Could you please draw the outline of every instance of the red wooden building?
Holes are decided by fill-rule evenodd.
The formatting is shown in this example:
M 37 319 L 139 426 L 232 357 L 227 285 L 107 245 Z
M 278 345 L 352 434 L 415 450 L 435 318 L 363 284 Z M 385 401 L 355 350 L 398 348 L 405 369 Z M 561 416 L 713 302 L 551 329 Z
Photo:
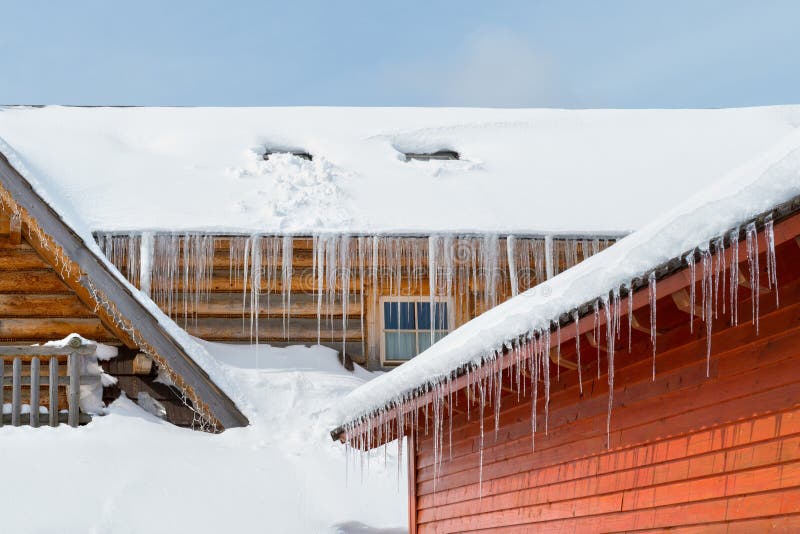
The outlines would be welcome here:
M 453 369 L 447 380 L 386 404 L 384 409 L 348 421 L 332 434 L 357 449 L 372 449 L 395 437 L 398 426 L 408 436 L 409 520 L 410 532 L 595 532 L 675 529 L 681 532 L 800 531 L 800 199 L 796 198 L 766 215 L 747 220 L 720 239 L 653 267 L 630 285 L 632 295 L 623 293 L 563 311 L 552 331 L 512 340 L 494 357 Z M 369 383 L 373 393 L 387 387 Z

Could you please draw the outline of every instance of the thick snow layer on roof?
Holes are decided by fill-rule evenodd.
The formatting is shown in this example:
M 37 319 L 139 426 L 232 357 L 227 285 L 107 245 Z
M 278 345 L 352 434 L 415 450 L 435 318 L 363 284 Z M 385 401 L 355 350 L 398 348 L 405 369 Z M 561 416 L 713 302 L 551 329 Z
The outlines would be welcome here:
M 322 347 L 260 348 L 257 356 L 254 347 L 202 343 L 234 379 L 249 400 L 251 425 L 215 435 L 179 428 L 151 416 L 124 396 L 109 407 L 107 416 L 94 418 L 89 425 L 74 429 L 62 424 L 59 428 L 1 427 L 0 436 L 3 446 L 0 500 L 4 501 L 2 531 L 17 533 L 65 532 L 162 533 L 189 532 L 198 534 L 232 532 L 400 534 L 406 521 L 406 468 L 398 470 L 394 447 L 389 447 L 386 466 L 382 454 L 373 454 L 368 477 L 362 479 L 351 458 L 349 480 L 346 474 L 346 450 L 327 435 L 331 422 L 330 404 L 375 375 L 358 369 L 355 374 L 342 369 L 335 351 Z M 48 493 L 58 498 L 42 499 Z
M 395 370 L 368 383 L 347 396 L 339 406 L 339 422 L 343 424 L 395 402 L 421 386 L 446 378 L 452 371 L 468 363 L 480 364 L 482 360 L 520 336 L 538 330 L 546 330 L 562 314 L 609 293 L 667 261 L 697 247 L 706 245 L 726 231 L 800 194 L 800 129 L 796 129 L 774 147 L 637 231 L 574 267 L 492 309 L 462 326 L 424 352 Z
M 614 233 L 631 231 L 777 142 L 800 122 L 800 106 L 714 110 L 602 110 L 359 108 L 0 108 L 0 150 L 14 152 L 34 186 L 59 211 L 74 210 L 90 230 L 122 231 L 137 230 L 302 233 L 337 231 L 373 233 L 410 232 Z M 405 161 L 402 152 L 427 152 L 450 148 L 460 153 L 460 161 Z M 313 162 L 283 154 L 262 160 L 265 149 L 302 150 L 313 154 Z

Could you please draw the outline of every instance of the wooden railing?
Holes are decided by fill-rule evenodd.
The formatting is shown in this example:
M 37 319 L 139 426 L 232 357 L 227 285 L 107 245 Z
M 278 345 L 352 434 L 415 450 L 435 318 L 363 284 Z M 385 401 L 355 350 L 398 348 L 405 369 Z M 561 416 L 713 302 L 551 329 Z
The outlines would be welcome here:
M 40 426 L 40 414 L 42 382 L 46 378 L 44 386 L 47 390 L 47 424 L 54 427 L 63 421 L 74 427 L 91 420 L 88 416 L 80 413 L 80 385 L 98 381 L 99 376 L 81 376 L 81 358 L 95 353 L 96 345 L 83 341 L 80 337 L 74 336 L 63 346 L 18 346 L 4 345 L 0 346 L 0 400 L 5 408 L 7 388 L 11 390 L 11 413 L 0 416 L 0 426 L 6 423 L 17 426 L 27 423 L 34 427 Z M 63 387 L 66 393 L 67 414 L 61 413 L 59 391 Z M 30 414 L 22 414 L 23 400 L 29 400 Z M 46 377 L 42 372 L 42 360 L 46 360 Z M 28 421 L 23 422 L 23 415 L 29 415 Z M 64 363 L 67 367 L 64 375 L 59 371 L 64 369 Z M 23 389 L 26 394 L 27 399 L 23 399 Z M 11 373 L 7 376 L 7 370 L 10 366 Z

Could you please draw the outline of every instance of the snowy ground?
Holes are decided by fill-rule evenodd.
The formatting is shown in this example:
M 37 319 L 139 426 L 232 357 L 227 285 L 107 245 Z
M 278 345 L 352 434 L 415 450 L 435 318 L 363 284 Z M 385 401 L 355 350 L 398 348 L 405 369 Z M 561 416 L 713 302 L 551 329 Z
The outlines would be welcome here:
M 274 349 L 261 346 L 257 356 L 254 347 L 203 343 L 252 401 L 247 413 L 252 426 L 211 435 L 178 428 L 150 416 L 130 400 L 122 398 L 110 406 L 110 413 L 77 430 L 63 425 L 58 428 L 3 427 L 0 431 L 0 500 L 3 504 L 0 522 L 3 532 L 138 533 L 182 532 L 203 533 L 246 532 L 405 533 L 406 495 L 405 467 L 399 483 L 396 459 L 392 453 L 385 468 L 382 457 L 371 464 L 369 475 L 362 478 L 352 470 L 347 481 L 344 447 L 330 439 L 328 432 L 333 425 L 327 408 L 372 375 L 360 369 L 350 374 L 338 364 L 334 351 L 322 347 Z

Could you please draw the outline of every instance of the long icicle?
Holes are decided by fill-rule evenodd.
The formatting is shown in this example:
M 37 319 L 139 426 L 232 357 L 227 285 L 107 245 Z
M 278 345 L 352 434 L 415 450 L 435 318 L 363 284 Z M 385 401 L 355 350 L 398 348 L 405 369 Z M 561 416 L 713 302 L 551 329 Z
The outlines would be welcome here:
M 767 244 L 767 255 L 766 257 L 769 289 L 775 291 L 775 298 L 776 308 L 779 308 L 779 295 L 778 288 L 777 265 L 775 246 L 775 240 L 773 219 L 770 215 L 765 222 L 765 236 Z
M 582 372 L 581 367 L 580 333 L 579 322 L 579 314 L 577 309 L 573 311 L 573 319 L 575 327 L 575 332 L 576 348 L 578 379 L 580 396 L 583 396 Z
M 655 381 L 656 371 L 656 339 L 657 335 L 656 324 L 656 304 L 657 300 L 656 287 L 657 286 L 655 272 L 651 272 L 648 277 L 649 298 L 650 310 L 650 332 L 652 348 L 652 380 Z
M 759 302 L 760 298 L 759 263 L 759 258 L 757 236 L 757 231 L 755 223 L 749 223 L 746 228 L 746 243 L 750 276 L 751 299 L 752 321 L 755 326 L 757 336 L 759 332 Z

